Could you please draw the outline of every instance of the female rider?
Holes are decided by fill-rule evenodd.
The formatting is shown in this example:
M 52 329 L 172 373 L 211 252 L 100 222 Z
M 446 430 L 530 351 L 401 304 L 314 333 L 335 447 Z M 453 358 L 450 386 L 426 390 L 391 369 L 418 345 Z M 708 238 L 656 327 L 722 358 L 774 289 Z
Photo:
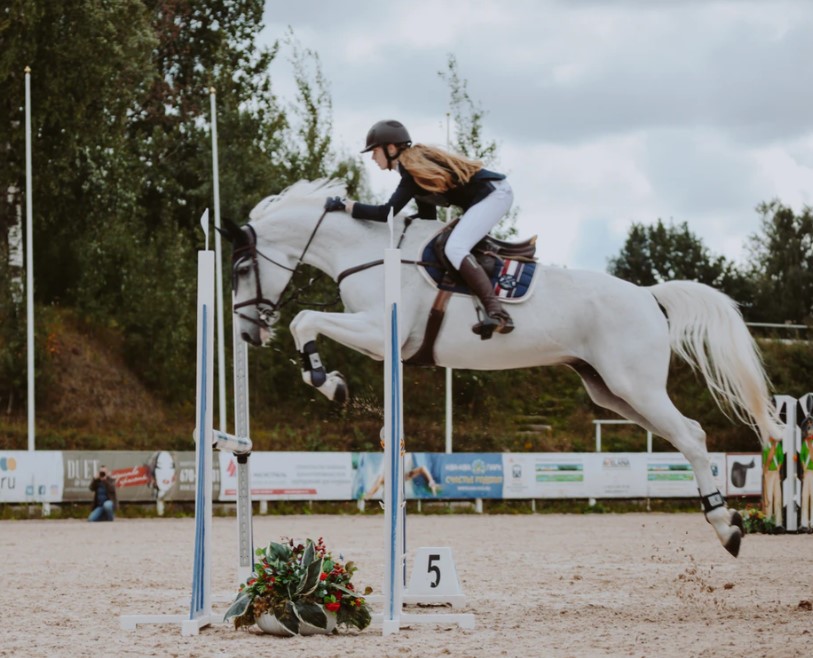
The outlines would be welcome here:
M 464 213 L 446 242 L 444 253 L 451 264 L 481 301 L 487 317 L 472 327 L 472 331 L 487 340 L 493 332 L 508 334 L 514 329 L 513 321 L 495 294 L 490 280 L 470 251 L 501 219 L 509 211 L 514 195 L 505 175 L 484 169 L 482 163 L 433 147 L 420 144 L 413 145 L 407 129 L 398 121 L 386 120 L 375 123 L 367 134 L 365 153 L 372 151 L 372 159 L 383 170 L 397 170 L 402 179 L 388 202 L 382 205 L 371 205 L 335 197 L 327 199 L 325 211 L 343 210 L 351 213 L 353 218 L 386 222 L 390 209 L 396 215 L 413 197 L 417 203 L 419 216 L 426 219 L 436 219 L 436 206 L 458 206 Z

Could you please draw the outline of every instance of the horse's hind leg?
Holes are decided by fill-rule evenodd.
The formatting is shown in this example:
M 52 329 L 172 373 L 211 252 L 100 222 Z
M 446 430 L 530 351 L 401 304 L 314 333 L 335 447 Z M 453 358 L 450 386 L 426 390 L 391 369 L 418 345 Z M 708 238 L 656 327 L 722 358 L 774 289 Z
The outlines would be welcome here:
M 663 386 L 637 387 L 635 391 L 621 394 L 627 388 L 622 381 L 612 381 L 613 390 L 595 369 L 587 363 L 580 362 L 570 365 L 580 375 L 590 396 L 597 404 L 614 411 L 654 433 L 669 440 L 691 463 L 698 487 L 706 518 L 714 528 L 722 544 L 732 555 L 737 556 L 743 532 L 741 517 L 736 511 L 727 510 L 724 499 L 715 485 L 706 444 L 706 435 L 699 423 L 682 415 L 670 400 Z

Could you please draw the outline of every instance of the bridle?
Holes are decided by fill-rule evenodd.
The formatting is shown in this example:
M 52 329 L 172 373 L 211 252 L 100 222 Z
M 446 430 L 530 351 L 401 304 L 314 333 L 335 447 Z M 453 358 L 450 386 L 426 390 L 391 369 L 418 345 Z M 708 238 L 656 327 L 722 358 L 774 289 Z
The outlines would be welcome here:
M 235 245 L 232 257 L 232 289 L 237 290 L 236 271 L 239 264 L 250 258 L 255 281 L 255 297 L 233 305 L 233 313 L 241 319 L 262 328 L 271 328 L 275 322 L 275 317 L 284 306 L 298 299 L 300 294 L 312 286 L 317 279 L 312 279 L 305 287 L 292 289 L 292 282 L 297 271 L 301 265 L 327 213 L 323 211 L 312 232 L 302 252 L 293 268 L 277 261 L 263 253 L 257 247 L 257 235 L 253 226 L 249 223 L 244 226 L 243 235 L 245 239 L 240 246 Z M 292 274 L 275 302 L 265 297 L 262 290 L 259 263 L 260 258 Z M 383 260 L 376 260 L 346 269 L 338 275 L 336 282 L 338 286 L 348 276 L 383 264 Z M 407 230 L 416 216 L 410 216 L 405 219 L 404 227 L 398 242 L 399 249 Z M 329 302 L 307 302 L 308 305 L 324 307 L 334 305 L 340 301 L 338 294 L 335 299 Z M 251 305 L 257 309 L 257 318 L 251 317 L 238 311 Z M 403 264 L 426 265 L 422 261 L 402 260 Z
M 248 258 L 251 262 L 255 281 L 255 297 L 233 305 L 233 311 L 235 315 L 243 320 L 263 328 L 269 328 L 273 326 L 276 316 L 283 307 L 297 298 L 302 289 L 292 290 L 292 282 L 295 274 L 302 263 L 312 243 L 319 228 L 327 213 L 323 212 L 316 224 L 302 252 L 293 268 L 277 261 L 263 253 L 257 247 L 257 235 L 255 229 L 250 223 L 245 225 L 246 243 L 240 246 L 235 246 L 232 257 L 233 290 L 237 289 L 236 273 L 237 267 L 242 261 Z M 269 300 L 263 293 L 260 274 L 259 257 L 291 273 L 291 275 L 279 295 L 277 301 Z M 257 309 L 257 319 L 238 311 L 251 305 Z M 308 287 L 313 284 L 312 280 Z

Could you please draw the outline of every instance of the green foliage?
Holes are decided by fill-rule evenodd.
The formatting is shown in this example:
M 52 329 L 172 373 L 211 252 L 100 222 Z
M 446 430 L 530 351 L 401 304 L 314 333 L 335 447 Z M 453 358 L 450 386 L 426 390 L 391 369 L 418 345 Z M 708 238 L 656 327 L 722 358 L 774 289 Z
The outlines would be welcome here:
M 714 287 L 728 294 L 742 304 L 750 304 L 752 293 L 747 279 L 732 263 L 722 256 L 713 256 L 700 239 L 690 231 L 686 222 L 676 225 L 671 223 L 667 226 L 659 219 L 656 224 L 647 226 L 633 222 L 624 246 L 618 256 L 610 260 L 608 271 L 612 274 L 633 283 L 646 286 L 677 279 L 698 281 Z
M 750 273 L 756 288 L 755 308 L 753 314 L 755 320 L 777 323 L 787 322 L 813 324 L 813 211 L 807 206 L 799 214 L 775 200 L 769 203 L 761 203 L 757 209 L 761 216 L 761 232 L 752 236 L 750 243 Z
M 194 297 L 195 250 L 201 246 L 198 217 L 213 201 L 209 88 L 216 89 L 222 215 L 242 222 L 259 200 L 304 177 L 342 176 L 355 190 L 364 185 L 361 166 L 353 159 L 338 159 L 331 149 L 331 103 L 316 52 L 301 49 L 290 30 L 283 41 L 265 49 L 257 45 L 265 3 L 261 0 L 213 0 L 204 4 L 187 0 L 121 0 L 112 4 L 83 0 L 69 3 L 17 0 L 0 8 L 0 144 L 9 157 L 0 159 L 0 188 L 14 192 L 0 199 L 0 235 L 16 224 L 24 186 L 24 66 L 31 65 L 34 172 L 34 256 L 37 302 L 76 308 L 81 317 L 121 334 L 129 365 L 168 403 L 187 398 L 194 370 L 191 314 Z M 0 396 L 20 399 L 23 326 L 15 309 L 10 309 L 0 334 Z M 273 93 L 269 66 L 283 50 L 290 51 L 297 87 L 297 99 L 283 107 Z M 1 241 L 3 291 L 9 290 L 8 256 Z

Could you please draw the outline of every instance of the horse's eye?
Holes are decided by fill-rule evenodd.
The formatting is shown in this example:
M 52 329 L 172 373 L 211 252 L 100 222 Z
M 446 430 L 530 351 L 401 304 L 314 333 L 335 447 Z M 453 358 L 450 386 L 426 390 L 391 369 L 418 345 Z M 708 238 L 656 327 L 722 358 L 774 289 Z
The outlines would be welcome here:
M 243 263 L 239 263 L 234 266 L 232 270 L 232 290 L 236 293 L 238 289 L 239 285 L 239 279 L 246 275 L 250 273 L 251 265 L 248 261 Z

